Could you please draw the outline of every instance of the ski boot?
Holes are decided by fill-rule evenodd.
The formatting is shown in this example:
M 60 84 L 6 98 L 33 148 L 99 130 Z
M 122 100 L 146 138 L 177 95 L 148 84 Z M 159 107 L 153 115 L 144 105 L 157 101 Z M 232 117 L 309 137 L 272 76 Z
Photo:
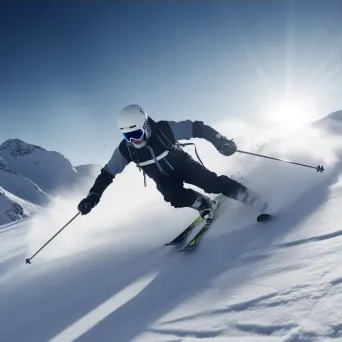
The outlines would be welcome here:
M 215 212 L 218 206 L 218 202 L 217 200 L 213 200 L 208 197 L 198 194 L 198 196 L 196 200 L 192 206 L 191 207 L 199 211 L 200 216 L 205 220 L 207 221 L 209 220 L 213 220 L 215 216 Z

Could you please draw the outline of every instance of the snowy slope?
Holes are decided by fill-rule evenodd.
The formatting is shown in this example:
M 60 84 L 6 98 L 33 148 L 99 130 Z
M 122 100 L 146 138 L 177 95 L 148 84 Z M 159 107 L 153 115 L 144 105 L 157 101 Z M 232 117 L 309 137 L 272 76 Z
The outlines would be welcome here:
M 0 157 L 0 184 L 4 189 L 21 198 L 27 201 L 34 203 L 38 205 L 44 205 L 48 204 L 50 200 L 50 196 L 44 192 L 33 182 L 29 179 L 25 177 L 11 168 L 5 160 Z
M 0 235 L 0 341 L 70 341 L 133 342 L 254 341 L 310 342 L 342 340 L 342 272 L 340 267 L 342 256 L 342 233 L 340 223 L 342 200 L 342 188 L 341 137 L 311 130 L 281 137 L 278 131 L 262 148 L 263 153 L 315 165 L 324 164 L 326 171 L 321 175 L 310 169 L 238 154 L 229 158 L 213 155 L 211 147 L 200 148 L 204 161 L 218 172 L 224 169 L 261 193 L 269 201 L 271 210 L 277 217 L 273 222 L 258 225 L 251 209 L 233 201 L 227 201 L 224 210 L 197 250 L 190 254 L 178 253 L 162 245 L 174 237 L 185 224 L 195 217 L 193 210 L 169 208 L 149 181 L 147 190 L 133 165 L 107 191 L 98 207 L 88 216 L 77 219 L 34 259 L 32 265 L 24 265 L 24 259 L 29 256 L 75 214 L 78 198 L 56 201 L 50 209 L 27 224 L 22 223 L 5 228 Z M 246 149 L 254 148 L 237 137 L 240 147 Z M 249 142 L 255 144 L 254 137 L 250 133 Z M 131 193 L 127 189 L 134 189 L 134 202 Z M 248 132 L 247 126 L 241 134 Z
M 10 193 L 1 187 L 0 188 L 0 226 L 10 222 L 20 220 L 31 216 L 41 211 L 40 207 L 34 204 L 24 200 Z
M 9 139 L 0 146 L 0 156 L 7 162 L 10 167 L 35 183 L 44 191 L 50 195 L 55 193 L 59 189 L 66 189 L 72 186 L 77 176 L 77 172 L 70 162 L 60 153 L 52 151 L 48 151 L 38 146 L 28 144 L 18 139 Z
M 41 211 L 41 206 L 47 205 L 50 202 L 51 198 L 34 183 L 17 172 L 10 167 L 5 160 L 0 157 L 0 226 L 7 223 L 29 217 Z

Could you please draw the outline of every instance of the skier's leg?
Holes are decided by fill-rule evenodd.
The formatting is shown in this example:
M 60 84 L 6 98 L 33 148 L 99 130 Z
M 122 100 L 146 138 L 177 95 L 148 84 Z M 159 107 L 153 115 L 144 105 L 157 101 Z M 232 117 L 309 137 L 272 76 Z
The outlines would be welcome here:
M 184 182 L 195 185 L 202 189 L 207 193 L 220 194 L 221 193 L 227 197 L 234 199 L 245 204 L 249 205 L 259 212 L 264 213 L 267 208 L 267 203 L 263 200 L 253 191 L 242 184 L 224 175 L 219 176 L 191 158 L 188 154 L 184 159 L 182 166 L 178 168 L 177 172 Z
M 173 207 L 178 208 L 187 207 L 191 207 L 194 202 L 196 201 L 197 197 L 196 192 L 190 189 L 184 188 L 182 180 L 173 178 L 162 177 L 156 181 L 157 190 L 163 195 L 165 201 L 170 203 Z
M 182 180 L 175 178 L 168 178 L 164 177 L 156 181 L 157 188 L 163 196 L 165 201 L 169 203 L 176 208 L 189 207 L 198 210 L 199 214 L 205 219 L 213 219 L 214 217 L 215 210 L 218 204 L 216 201 L 212 201 L 207 197 L 191 189 L 184 188 Z

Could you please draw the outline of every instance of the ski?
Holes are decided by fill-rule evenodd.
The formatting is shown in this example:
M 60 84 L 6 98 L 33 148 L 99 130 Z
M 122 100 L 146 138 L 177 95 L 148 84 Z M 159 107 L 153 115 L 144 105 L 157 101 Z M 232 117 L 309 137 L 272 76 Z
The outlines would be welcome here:
M 203 218 L 199 216 L 199 217 L 195 219 L 192 223 L 179 234 L 176 238 L 169 242 L 164 244 L 164 246 L 168 246 L 182 244 L 180 243 L 184 242 L 191 233 L 194 228 L 203 221 Z M 221 203 L 227 198 L 220 194 L 215 197 L 216 201 L 217 199 L 219 203 L 219 205 L 217 209 L 219 208 Z
M 178 250 L 178 252 L 189 251 L 190 251 L 196 248 L 197 247 L 206 231 L 210 228 L 213 221 L 214 220 L 207 220 L 205 224 L 201 229 L 185 247 Z
M 189 251 L 190 251 L 196 248 L 200 242 L 204 234 L 208 231 L 212 224 L 213 220 L 207 220 L 205 224 L 202 228 L 191 240 L 186 246 L 178 250 L 178 252 Z M 268 214 L 260 214 L 257 219 L 258 222 L 266 222 L 271 220 L 272 216 Z M 216 212 L 216 215 L 214 219 L 218 216 L 220 212 L 218 211 L 219 207 Z
M 216 210 L 214 219 L 210 220 L 205 220 L 205 224 L 204 225 L 195 236 L 191 239 L 189 243 L 185 245 L 185 247 L 179 249 L 178 252 L 189 251 L 190 251 L 196 248 L 200 242 L 204 234 L 208 231 L 211 226 L 213 221 L 222 213 L 222 203 L 227 199 L 224 197 L 219 196 L 218 198 L 219 204 Z
M 188 237 L 192 231 L 197 225 L 203 221 L 203 218 L 199 216 L 197 219 L 196 219 L 186 228 L 174 239 L 168 243 L 165 243 L 164 246 L 175 245 L 182 243 Z

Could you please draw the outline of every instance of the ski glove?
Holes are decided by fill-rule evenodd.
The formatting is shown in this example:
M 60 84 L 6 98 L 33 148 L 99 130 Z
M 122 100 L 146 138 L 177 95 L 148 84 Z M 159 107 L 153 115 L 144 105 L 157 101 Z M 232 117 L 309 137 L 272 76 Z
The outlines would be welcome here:
M 87 214 L 98 204 L 100 200 L 100 196 L 97 194 L 93 193 L 91 194 L 90 194 L 79 203 L 78 207 L 79 213 L 80 211 L 82 215 L 86 215 Z
M 237 147 L 234 141 L 232 140 L 230 140 L 223 136 L 220 136 L 216 145 L 217 150 L 222 154 L 226 156 L 229 156 L 235 153 L 237 149 Z

